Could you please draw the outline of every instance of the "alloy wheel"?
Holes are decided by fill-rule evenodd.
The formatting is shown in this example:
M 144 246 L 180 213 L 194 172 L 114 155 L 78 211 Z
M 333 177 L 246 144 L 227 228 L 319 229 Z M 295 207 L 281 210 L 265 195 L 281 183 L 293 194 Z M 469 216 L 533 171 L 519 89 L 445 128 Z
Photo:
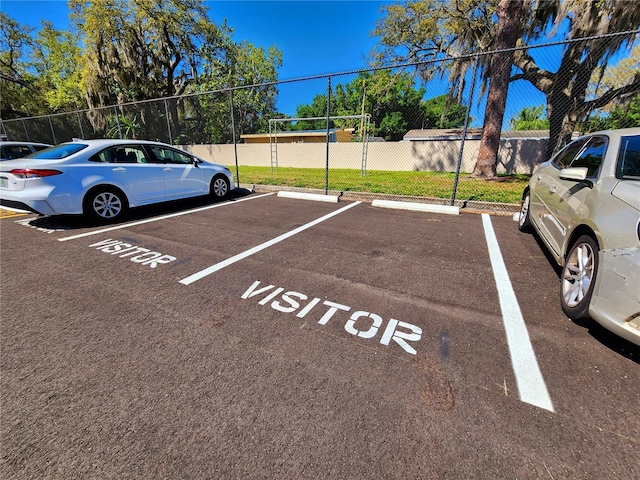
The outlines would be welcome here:
M 227 195 L 229 188 L 226 180 L 220 177 L 214 180 L 213 184 L 213 188 L 212 188 L 214 196 L 218 198 L 223 198 Z
M 111 192 L 104 192 L 95 196 L 92 205 L 94 211 L 100 218 L 107 219 L 115 219 L 121 212 L 123 207 L 122 202 L 118 196 Z
M 588 294 L 594 278 L 594 258 L 595 254 L 591 246 L 587 243 L 581 243 L 572 250 L 563 270 L 562 287 L 562 293 L 564 301 L 567 306 L 572 308 L 581 303 Z

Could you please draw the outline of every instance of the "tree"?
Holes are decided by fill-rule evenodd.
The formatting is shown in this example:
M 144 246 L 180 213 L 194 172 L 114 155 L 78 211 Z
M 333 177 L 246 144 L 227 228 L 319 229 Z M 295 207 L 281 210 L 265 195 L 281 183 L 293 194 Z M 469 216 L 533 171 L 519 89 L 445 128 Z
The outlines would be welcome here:
M 578 124 L 578 127 L 584 132 L 590 132 L 602 130 L 626 128 L 640 127 L 640 95 L 636 95 L 630 102 L 618 105 L 607 114 L 594 116 L 589 118 L 585 121 Z
M 579 40 L 565 45 L 558 71 L 552 72 L 538 66 L 532 55 L 526 50 L 516 51 L 513 63 L 523 72 L 513 76 L 512 80 L 525 79 L 545 94 L 547 101 L 547 113 L 550 124 L 550 140 L 548 144 L 546 158 L 550 157 L 570 139 L 577 123 L 592 111 L 603 107 L 617 99 L 640 92 L 640 74 L 636 74 L 623 85 L 610 87 L 590 99 L 586 98 L 590 80 L 595 73 L 604 74 L 611 59 L 620 49 L 631 46 L 640 23 L 640 11 L 635 1 L 619 0 L 567 0 L 542 3 L 535 11 L 535 20 L 523 30 L 529 39 L 539 39 L 543 33 L 543 28 L 548 22 L 552 22 L 556 30 L 568 23 L 567 38 Z M 615 32 L 630 32 L 614 37 L 601 37 Z M 595 38 L 579 41 L 591 37 Z
M 371 133 L 376 136 L 381 136 L 388 140 L 396 141 L 402 139 L 408 129 L 429 128 L 448 128 L 459 127 L 463 125 L 466 112 L 466 108 L 447 96 L 443 95 L 426 101 L 421 100 L 425 93 L 424 88 L 415 88 L 415 83 L 410 74 L 385 70 L 372 73 L 362 72 L 353 81 L 346 84 L 339 84 L 331 91 L 331 116 L 350 116 L 365 113 L 371 115 Z M 326 117 L 327 102 L 326 95 L 320 94 L 315 97 L 310 105 L 300 105 L 297 109 L 297 116 L 303 118 Z M 355 128 L 358 134 L 361 127 L 360 119 L 334 119 L 335 127 L 346 128 Z M 326 121 L 299 121 L 292 127 L 299 130 L 325 128 Z
M 522 14 L 522 3 L 518 0 L 501 0 L 498 5 L 497 12 L 498 23 L 494 47 L 498 52 L 492 56 L 488 74 L 489 78 L 489 87 L 482 134 L 477 161 L 472 176 L 494 178 L 496 173 L 501 132 L 514 53 L 512 49 L 516 46 Z
M 512 129 L 517 131 L 522 130 L 548 130 L 549 126 L 549 120 L 546 118 L 544 105 L 539 106 L 523 107 L 517 115 L 518 116 L 510 118 L 510 125 Z
M 20 25 L 0 11 L 0 89 L 2 93 L 0 97 L 0 114 L 3 119 L 9 119 L 27 115 L 34 112 L 34 107 L 38 104 L 33 100 L 39 96 L 39 90 L 36 83 L 37 78 L 29 69 L 28 62 L 24 60 L 34 47 L 34 43 L 31 37 L 32 29 Z
M 34 37 L 34 29 L 21 26 L 0 11 L 0 87 L 3 93 L 0 100 L 2 118 L 7 119 L 18 117 L 32 116 L 77 109 L 84 107 L 80 86 L 79 64 L 80 50 L 77 39 L 72 33 L 55 30 L 50 22 L 43 22 L 41 30 Z
M 232 74 L 236 86 L 244 86 L 247 87 L 234 91 L 234 103 L 238 127 L 240 133 L 255 133 L 268 128 L 268 120 L 276 113 L 277 88 L 276 83 L 279 69 L 282 65 L 282 53 L 277 47 L 273 46 L 266 50 L 260 47 L 256 47 L 248 42 L 243 42 L 237 46 Z
M 604 73 L 612 57 L 621 49 L 630 45 L 640 24 L 640 10 L 632 0 L 541 0 L 521 2 L 523 13 L 517 26 L 517 37 L 523 46 L 538 41 L 547 34 L 556 35 L 562 29 L 566 38 L 573 40 L 597 36 L 601 38 L 570 42 L 564 46 L 559 69 L 554 73 L 541 68 L 527 49 L 517 50 L 513 53 L 513 64 L 518 70 L 512 75 L 510 64 L 500 71 L 511 74 L 510 82 L 520 79 L 526 80 L 546 95 L 551 139 L 548 145 L 547 157 L 561 146 L 571 134 L 577 121 L 589 112 L 602 107 L 617 99 L 640 91 L 640 75 L 636 75 L 623 85 L 606 89 L 594 98 L 586 99 L 586 89 L 594 72 Z M 391 64 L 412 63 L 425 81 L 435 75 L 445 75 L 448 71 L 452 95 L 460 95 L 463 89 L 463 74 L 469 66 L 472 55 L 486 53 L 497 48 L 497 33 L 499 29 L 498 0 L 424 0 L 406 2 L 385 7 L 383 16 L 373 33 L 381 37 L 381 47 L 374 52 L 374 60 Z M 489 80 L 497 70 L 490 68 L 491 55 L 480 55 L 480 66 L 484 86 L 489 85 Z M 506 89 L 502 85 L 495 94 L 506 96 Z M 615 32 L 627 32 L 622 35 L 613 37 L 601 37 Z M 490 102 L 488 110 L 494 108 Z
M 208 20 L 203 2 L 199 0 L 170 0 L 162 2 L 155 0 L 98 0 L 94 2 L 86 2 L 82 0 L 70 0 L 71 17 L 81 34 L 84 46 L 82 85 L 90 108 L 156 98 L 182 95 L 209 63 L 224 62 L 230 44 L 229 29 L 225 26 L 219 28 Z M 170 102 L 169 121 L 175 135 L 180 135 L 180 122 L 176 102 Z M 151 118 L 159 116 L 156 108 L 141 112 L 140 123 L 149 125 Z M 94 127 L 104 125 L 107 119 L 104 115 L 93 116 Z M 152 138 L 154 133 L 146 133 Z
M 232 41 L 232 30 L 225 22 L 219 26 L 208 20 L 207 9 L 202 0 L 99 0 L 92 2 L 70 0 L 72 18 L 81 34 L 84 46 L 82 84 L 90 108 L 98 110 L 102 106 L 159 98 L 178 97 L 187 93 L 226 89 L 226 93 L 213 95 L 209 97 L 165 102 L 169 114 L 156 134 L 147 127 L 144 133 L 149 137 L 159 135 L 169 121 L 174 141 L 190 140 L 225 142 L 231 140 L 232 135 L 229 114 L 230 97 L 228 89 L 247 84 L 255 86 L 238 93 L 234 99 L 239 130 L 255 128 L 262 123 L 261 116 L 274 110 L 276 91 L 274 85 L 260 85 L 275 81 L 282 60 L 280 51 L 274 47 L 266 51 L 245 42 L 237 44 Z M 165 105 L 149 103 L 141 107 L 135 123 L 141 125 L 153 125 L 152 120 L 165 117 Z M 95 113 L 93 125 L 105 126 L 111 112 L 104 115 Z M 133 121 L 133 117 L 126 116 L 127 121 Z
M 383 63 L 414 63 L 419 74 L 426 81 L 437 75 L 441 77 L 448 74 L 450 88 L 449 95 L 461 100 L 466 70 L 470 67 L 472 60 L 470 56 L 460 56 L 461 53 L 478 53 L 487 52 L 494 48 L 501 50 L 498 54 L 478 56 L 483 82 L 483 89 L 489 86 L 489 92 L 483 134 L 474 176 L 495 176 L 500 135 L 513 53 L 505 49 L 515 46 L 520 29 L 522 5 L 519 1 L 499 0 L 456 0 L 452 2 L 441 0 L 425 0 L 421 1 L 409 1 L 385 8 L 385 15 L 374 30 L 374 34 L 381 36 L 382 46 L 375 54 L 376 60 Z M 401 57 L 406 51 L 406 58 Z
M 425 115 L 424 117 L 423 128 L 432 129 L 430 128 L 441 129 L 460 128 L 464 126 L 466 115 L 466 107 L 458 103 L 447 95 L 440 95 L 424 102 Z
M 37 73 L 39 83 L 48 107 L 54 112 L 77 110 L 86 107 L 81 90 L 81 71 L 79 67 L 81 60 L 81 51 L 77 37 L 69 31 L 57 31 L 51 23 L 45 21 L 37 36 L 33 56 L 33 66 Z
M 587 93 L 587 100 L 592 100 L 598 97 L 606 91 L 622 87 L 633 82 L 634 76 L 640 72 L 640 44 L 636 44 L 632 49 L 628 57 L 622 59 L 612 66 L 608 66 L 606 70 L 598 69 L 592 76 Z M 620 96 L 614 101 L 590 113 L 589 115 L 600 112 L 605 112 L 609 113 L 615 108 L 626 105 L 637 97 L 632 94 Z

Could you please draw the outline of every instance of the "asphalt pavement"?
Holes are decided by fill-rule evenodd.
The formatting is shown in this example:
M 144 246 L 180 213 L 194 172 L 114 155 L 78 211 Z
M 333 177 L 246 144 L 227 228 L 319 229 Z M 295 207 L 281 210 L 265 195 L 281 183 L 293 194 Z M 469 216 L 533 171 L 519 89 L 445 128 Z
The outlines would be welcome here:
M 474 214 L 455 215 L 376 208 L 369 202 L 345 201 L 326 203 L 239 190 L 226 202 L 188 201 L 135 210 L 125 222 L 109 226 L 90 224 L 80 217 L 40 217 L 34 214 L 6 214 L 0 219 L 1 287 L 0 322 L 1 451 L 0 476 L 4 479 L 157 479 L 299 479 L 308 478 L 365 479 L 640 479 L 639 447 L 640 349 L 590 322 L 573 323 L 560 310 L 558 272 L 534 235 L 521 234 L 511 217 Z

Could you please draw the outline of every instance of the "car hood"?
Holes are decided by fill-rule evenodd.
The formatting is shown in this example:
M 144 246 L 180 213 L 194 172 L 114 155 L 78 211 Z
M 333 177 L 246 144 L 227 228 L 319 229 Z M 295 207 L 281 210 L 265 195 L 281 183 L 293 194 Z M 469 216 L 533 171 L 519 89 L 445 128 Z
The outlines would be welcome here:
M 632 181 L 623 181 L 617 183 L 610 194 L 631 206 L 640 212 L 640 182 Z

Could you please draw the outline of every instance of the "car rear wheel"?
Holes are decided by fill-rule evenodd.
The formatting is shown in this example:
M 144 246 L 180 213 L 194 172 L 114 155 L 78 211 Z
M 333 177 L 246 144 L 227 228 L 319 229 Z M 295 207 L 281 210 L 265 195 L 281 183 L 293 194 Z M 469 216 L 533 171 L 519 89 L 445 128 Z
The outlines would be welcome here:
M 573 245 L 565 262 L 562 273 L 561 282 L 561 301 L 562 309 L 569 318 L 575 320 L 588 317 L 589 306 L 593 292 L 598 266 L 598 247 L 593 238 L 587 235 L 582 235 Z
M 530 232 L 532 228 L 530 217 L 530 192 L 526 191 L 523 196 L 521 203 L 521 207 L 518 222 L 518 227 L 521 232 Z
M 221 175 L 217 175 L 219 176 L 214 177 L 211 183 L 210 190 L 210 195 L 214 198 L 219 199 L 223 199 L 227 197 L 230 191 L 230 187 L 228 179 Z
M 105 187 L 103 188 L 95 189 L 87 194 L 85 201 L 84 213 L 95 219 L 104 222 L 109 222 L 114 221 L 123 217 L 127 209 L 127 204 L 126 197 L 122 193 L 115 189 Z

